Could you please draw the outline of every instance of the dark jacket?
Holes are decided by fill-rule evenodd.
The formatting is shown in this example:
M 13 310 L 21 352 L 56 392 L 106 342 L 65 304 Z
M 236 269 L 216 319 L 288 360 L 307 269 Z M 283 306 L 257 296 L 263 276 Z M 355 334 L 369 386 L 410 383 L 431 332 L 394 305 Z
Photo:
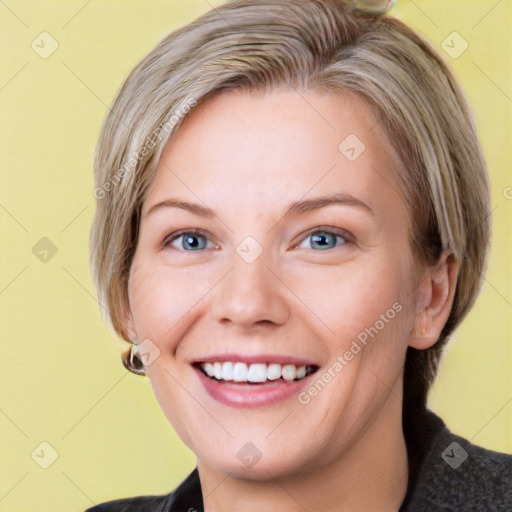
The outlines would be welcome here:
M 482 512 L 503 511 L 512 512 L 512 455 L 491 451 L 474 445 L 465 439 L 450 432 L 440 418 L 429 410 L 419 411 L 410 427 L 404 429 L 409 461 L 409 477 L 407 494 L 398 512 Z M 84 512 L 204 512 L 199 477 L 196 467 L 189 476 L 170 494 L 163 495 L 141 496 L 110 501 L 89 508 Z

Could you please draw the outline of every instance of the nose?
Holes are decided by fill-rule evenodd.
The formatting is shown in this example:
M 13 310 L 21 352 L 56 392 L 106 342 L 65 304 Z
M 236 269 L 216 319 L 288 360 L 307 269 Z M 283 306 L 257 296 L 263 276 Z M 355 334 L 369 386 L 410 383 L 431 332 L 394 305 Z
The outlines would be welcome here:
M 280 325 L 285 323 L 290 315 L 290 311 L 286 296 L 286 286 L 276 275 L 275 270 L 268 268 L 266 261 L 262 255 L 255 262 L 247 263 L 236 255 L 233 267 L 215 288 L 215 292 L 212 298 L 211 313 L 216 321 L 225 324 L 231 324 L 239 326 L 245 329 L 253 329 L 263 325 L 270 324 Z

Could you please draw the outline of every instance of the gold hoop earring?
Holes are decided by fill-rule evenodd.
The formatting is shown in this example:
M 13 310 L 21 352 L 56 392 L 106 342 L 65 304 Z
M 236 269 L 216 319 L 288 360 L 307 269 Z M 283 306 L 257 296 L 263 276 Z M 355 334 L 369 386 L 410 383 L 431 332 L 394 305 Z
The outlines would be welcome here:
M 122 355 L 122 360 L 124 367 L 133 373 L 137 375 L 146 376 L 145 368 L 139 354 L 139 349 L 138 344 L 132 342 L 130 349 Z

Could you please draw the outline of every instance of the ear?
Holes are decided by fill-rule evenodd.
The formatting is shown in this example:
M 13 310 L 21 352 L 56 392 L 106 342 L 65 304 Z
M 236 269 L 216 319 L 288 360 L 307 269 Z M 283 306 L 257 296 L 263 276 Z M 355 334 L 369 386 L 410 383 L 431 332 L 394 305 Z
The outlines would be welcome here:
M 416 308 L 414 325 L 409 338 L 409 346 L 421 350 L 429 348 L 436 343 L 443 328 L 449 317 L 455 293 L 459 268 L 459 264 L 454 254 L 446 252 L 442 254 L 438 263 L 422 280 L 416 292 Z

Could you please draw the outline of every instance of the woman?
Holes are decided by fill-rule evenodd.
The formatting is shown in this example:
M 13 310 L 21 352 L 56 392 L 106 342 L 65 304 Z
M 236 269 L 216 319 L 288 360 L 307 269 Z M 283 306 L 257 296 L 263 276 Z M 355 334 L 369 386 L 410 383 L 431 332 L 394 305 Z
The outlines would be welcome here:
M 97 210 L 91 235 L 91 263 L 99 296 L 117 333 L 133 345 L 122 359 L 128 370 L 148 376 L 161 407 L 177 433 L 197 457 L 197 469 L 169 495 L 126 498 L 91 507 L 88 512 L 128 510 L 194 511 L 317 511 L 510 510 L 512 456 L 482 449 L 451 433 L 437 416 L 426 409 L 426 401 L 445 342 L 476 300 L 485 267 L 490 235 L 489 183 L 469 107 L 452 73 L 427 43 L 395 18 L 361 12 L 338 0 L 239 0 L 228 2 L 168 36 L 132 71 L 116 98 L 103 126 L 95 161 Z

